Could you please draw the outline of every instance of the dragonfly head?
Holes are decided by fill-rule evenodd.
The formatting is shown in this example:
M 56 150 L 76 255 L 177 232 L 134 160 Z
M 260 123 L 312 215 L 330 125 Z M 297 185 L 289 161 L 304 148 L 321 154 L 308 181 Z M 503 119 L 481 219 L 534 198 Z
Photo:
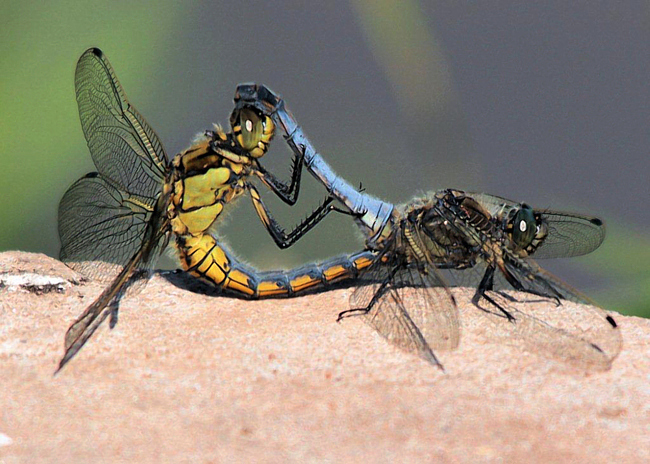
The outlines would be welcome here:
M 542 243 L 548 234 L 548 226 L 540 214 L 535 212 L 531 207 L 524 203 L 518 208 L 513 208 L 508 217 L 508 221 L 506 225 L 506 231 L 517 249 L 517 250 L 524 251 L 526 255 L 531 255 Z
M 273 137 L 275 130 L 275 126 L 271 118 L 265 115 L 260 111 L 254 108 L 237 104 L 230 118 L 230 122 L 233 133 L 238 144 L 254 158 L 259 158 L 263 156 L 268 149 L 268 145 Z

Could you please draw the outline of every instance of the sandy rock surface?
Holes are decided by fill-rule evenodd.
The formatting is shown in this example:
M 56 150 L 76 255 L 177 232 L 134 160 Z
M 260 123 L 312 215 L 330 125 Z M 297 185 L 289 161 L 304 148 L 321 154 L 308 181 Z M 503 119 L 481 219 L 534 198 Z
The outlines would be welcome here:
M 156 275 L 138 295 L 123 299 L 118 326 L 110 331 L 106 323 L 63 371 L 53 377 L 67 327 L 103 289 L 98 283 L 78 283 L 79 277 L 59 262 L 41 255 L 10 252 L 0 254 L 0 407 L 0 463 L 29 462 L 323 462 L 553 462 L 650 462 L 650 320 L 615 315 L 624 339 L 623 350 L 608 372 L 582 372 L 554 359 L 524 349 L 506 337 L 491 337 L 464 295 L 459 299 L 463 329 L 460 348 L 452 352 L 438 353 L 446 369 L 444 373 L 416 357 L 393 347 L 357 317 L 335 323 L 337 312 L 347 308 L 348 289 L 294 299 L 250 302 L 189 292 Z M 23 284 L 13 276 L 46 276 L 51 287 Z M 556 306 L 539 303 L 539 311 L 557 311 Z

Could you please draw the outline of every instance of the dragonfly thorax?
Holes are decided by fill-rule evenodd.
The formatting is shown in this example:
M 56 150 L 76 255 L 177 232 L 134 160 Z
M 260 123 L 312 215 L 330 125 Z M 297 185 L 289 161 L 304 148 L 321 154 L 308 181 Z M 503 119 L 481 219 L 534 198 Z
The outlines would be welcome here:
M 237 149 L 231 135 L 218 131 L 198 141 L 188 149 L 176 156 L 171 163 L 172 168 L 165 190 L 170 192 L 170 200 L 167 211 L 173 232 L 178 235 L 199 235 L 208 230 L 227 204 L 245 192 L 245 179 L 249 174 L 252 161 L 246 154 Z
M 401 229 L 405 237 L 404 241 L 409 245 L 407 253 L 414 259 L 429 263 L 438 267 L 452 267 L 463 268 L 473 265 L 476 259 L 480 244 L 474 235 L 466 233 L 466 225 L 456 216 L 445 214 L 444 198 L 436 195 L 427 202 L 417 202 L 413 208 L 407 208 L 405 222 Z

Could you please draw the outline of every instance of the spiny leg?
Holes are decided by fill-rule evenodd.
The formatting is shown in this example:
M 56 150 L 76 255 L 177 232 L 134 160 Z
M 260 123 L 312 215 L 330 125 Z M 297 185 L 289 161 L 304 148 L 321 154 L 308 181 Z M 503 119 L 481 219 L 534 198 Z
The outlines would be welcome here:
M 340 312 L 337 318 L 337 322 L 339 322 L 343 319 L 349 317 L 363 315 L 369 313 L 382 296 L 386 293 L 388 286 L 392 281 L 398 269 L 398 266 L 395 266 L 382 282 L 374 294 L 371 300 L 365 308 L 354 308 Z
M 299 194 L 302 170 L 304 162 L 304 153 L 300 152 L 301 153 L 295 153 L 292 161 L 291 176 L 291 180 L 290 184 L 285 183 L 269 172 L 265 170 L 262 166 L 258 166 L 258 170 L 260 178 L 283 202 L 292 206 L 296 203 Z
M 493 282 L 495 267 L 491 264 L 487 269 L 472 299 L 472 303 L 478 308 L 484 311 L 486 310 L 479 305 L 480 298 L 483 298 L 498 309 L 510 322 L 514 322 L 516 320 L 514 316 L 499 304 L 485 292 L 493 290 Z
M 324 219 L 330 212 L 334 211 L 349 214 L 349 212 L 341 209 L 331 204 L 335 200 L 331 197 L 327 197 L 322 204 L 288 233 L 279 225 L 263 202 L 257 190 L 254 186 L 247 184 L 247 187 L 251 195 L 252 202 L 258 216 L 278 247 L 282 249 L 288 248 Z
M 557 306 L 562 305 L 561 300 L 565 298 L 546 281 L 533 273 L 528 269 L 524 268 L 522 271 L 529 280 L 535 281 L 548 289 L 550 293 L 537 290 L 534 288 L 528 288 L 523 285 L 517 277 L 504 266 L 502 271 L 507 280 L 515 290 L 528 293 L 539 296 L 543 298 L 547 298 L 555 300 Z M 518 263 L 510 263 L 516 266 Z

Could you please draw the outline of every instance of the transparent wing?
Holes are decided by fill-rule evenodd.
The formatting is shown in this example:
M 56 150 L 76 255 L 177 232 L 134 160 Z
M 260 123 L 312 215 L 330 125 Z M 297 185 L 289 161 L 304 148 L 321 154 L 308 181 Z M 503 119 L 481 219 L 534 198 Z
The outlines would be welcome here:
M 438 277 L 434 269 L 424 270 L 404 268 L 392 271 L 384 264 L 379 264 L 368 270 L 371 275 L 363 278 L 376 283 L 356 287 L 350 298 L 351 308 L 367 308 L 374 299 L 374 303 L 369 312 L 363 315 L 364 320 L 392 344 L 405 351 L 415 353 L 433 364 L 441 366 L 432 350 L 449 350 L 458 347 L 460 334 L 458 313 L 454 298 Z
M 396 275 L 393 294 L 395 298 L 406 310 L 423 335 L 428 344 L 435 350 L 451 350 L 457 348 L 460 340 L 460 326 L 458 312 L 455 301 L 447 287 L 439 277 L 436 270 L 428 267 L 421 269 L 409 267 Z
M 594 305 L 593 301 L 583 294 L 541 268 L 532 259 L 523 259 L 511 257 L 518 265 L 507 264 L 508 270 L 513 274 L 518 282 L 523 286 L 525 291 L 535 294 L 542 294 L 552 298 L 556 296 L 561 299 L 589 305 Z M 451 287 L 465 287 L 477 289 L 488 267 L 487 263 L 482 260 L 472 267 L 463 269 L 443 269 L 439 270 L 445 281 Z M 492 291 L 514 291 L 519 289 L 514 288 L 501 271 L 497 269 L 494 274 Z
M 484 310 L 484 314 L 508 333 L 521 340 L 526 348 L 543 357 L 549 357 L 588 370 L 607 370 L 622 348 L 621 334 L 614 319 L 585 296 L 538 266 L 531 260 L 524 260 L 510 257 L 517 262 L 507 262 L 506 268 L 529 294 L 515 293 L 504 294 L 503 290 L 514 290 L 501 271 L 496 271 L 494 282 L 494 291 L 487 292 L 491 298 L 514 317 L 514 321 L 508 321 L 501 312 L 484 300 L 479 300 L 479 307 Z M 456 285 L 476 288 L 487 267 L 484 262 L 471 269 L 445 271 L 445 275 Z M 539 298 L 539 294 L 549 295 L 557 294 L 563 301 L 557 301 L 551 298 Z
M 536 262 L 530 259 L 524 259 L 508 254 L 504 260 L 504 271 L 500 272 L 503 276 L 503 272 L 510 274 L 519 285 L 521 290 L 534 294 L 545 296 L 553 297 L 585 304 L 593 305 L 592 301 L 582 294 L 551 274 L 539 267 Z
M 145 247 L 144 234 L 162 188 L 167 164 L 167 157 L 155 133 L 129 102 L 108 60 L 99 49 L 93 48 L 86 51 L 78 61 L 75 76 L 75 87 L 81 123 L 93 160 L 99 172 L 89 174 L 72 185 L 65 194 L 59 205 L 59 230 L 62 246 L 60 255 L 62 260 L 89 278 L 107 282 L 112 280 L 141 247 Z M 148 266 L 138 265 L 135 270 L 142 270 Z
M 111 316 L 111 329 L 117 322 L 117 316 L 120 300 L 127 293 L 134 293 L 140 290 L 147 282 L 151 274 L 151 269 L 163 248 L 167 245 L 168 234 L 167 218 L 156 211 L 147 223 L 143 232 L 134 240 L 129 240 L 130 246 L 134 247 L 134 252 L 123 266 L 116 266 L 120 270 L 112 279 L 110 284 L 70 326 L 66 333 L 64 343 L 65 352 L 59 363 L 58 371 L 62 369 L 80 350 L 107 317 Z M 89 268 L 95 271 L 99 269 L 105 269 L 105 263 Z
M 461 269 L 440 269 L 439 271 L 450 287 L 465 287 L 474 289 L 477 289 L 487 269 L 487 264 L 483 261 L 479 261 L 477 264 L 469 268 Z M 495 273 L 494 280 L 494 290 L 513 290 L 513 288 L 500 273 Z
M 494 293 L 493 298 L 514 317 L 514 321 L 509 321 L 497 312 L 489 309 L 482 313 L 507 335 L 512 336 L 521 342 L 524 348 L 543 358 L 550 358 L 586 371 L 609 369 L 622 348 L 622 337 L 614 319 L 599 308 L 570 302 L 563 302 L 559 306 L 553 303 L 541 304 L 539 299 L 532 301 L 515 301 Z
M 148 281 L 149 272 L 161 250 L 166 245 L 165 222 L 159 215 L 154 217 L 144 235 L 144 239 L 140 241 L 141 245 L 135 252 L 110 284 L 88 308 L 71 324 L 66 333 L 64 341 L 65 352 L 59 364 L 57 371 L 61 369 L 69 362 L 91 337 L 96 330 L 109 315 L 111 316 L 111 329 L 117 321 L 117 314 L 120 300 L 127 291 L 131 292 L 135 291 Z
M 438 215 L 445 219 L 450 235 L 447 241 L 452 242 L 458 240 L 477 245 L 472 247 L 475 251 L 468 250 L 466 260 L 455 258 L 465 266 L 473 261 L 475 264 L 461 268 L 454 265 L 455 261 L 451 259 L 446 261 L 440 257 L 436 257 L 436 262 L 441 263 L 440 267 L 450 268 L 441 270 L 441 275 L 448 277 L 451 286 L 478 288 L 489 267 L 496 269 L 491 288 L 486 284 L 485 289 L 498 291 L 514 289 L 552 298 L 568 299 L 580 303 L 593 304 L 588 298 L 556 279 L 546 278 L 547 274 L 530 258 L 520 259 L 511 248 L 511 243 L 505 232 L 495 223 L 493 218 L 474 221 L 481 225 L 475 226 L 463 218 L 453 209 L 439 204 L 436 209 Z M 502 199 L 479 193 L 482 197 Z M 565 240 L 565 244 L 570 242 Z
M 465 226 L 459 229 L 474 241 L 480 241 L 482 251 L 478 258 L 478 263 L 470 268 L 443 270 L 442 274 L 452 285 L 470 287 L 477 290 L 490 265 L 495 268 L 492 290 L 485 294 L 515 318 L 511 323 L 503 312 L 484 299 L 478 301 L 479 307 L 485 310 L 485 314 L 512 331 L 528 347 L 542 356 L 549 356 L 574 365 L 581 365 L 586 368 L 607 369 L 621 350 L 621 335 L 613 318 L 583 295 L 541 268 L 531 259 L 521 259 L 507 249 L 501 241 L 506 237 L 494 230 L 494 235 L 479 234 L 477 230 Z M 530 293 L 520 302 L 522 294 L 510 295 L 502 291 L 515 289 Z M 445 214 L 449 222 L 453 223 L 452 211 L 441 210 L 441 214 Z M 582 304 L 575 305 L 562 300 L 568 300 Z
M 601 245 L 605 237 L 605 226 L 602 220 L 596 217 L 568 212 L 545 210 L 533 210 L 537 214 L 541 214 L 548 225 L 548 235 L 542 244 L 533 255 L 537 259 L 572 257 L 591 253 Z M 494 216 L 503 211 L 508 212 L 513 209 L 520 207 L 520 203 L 501 197 L 484 193 L 469 193 L 469 195 L 481 204 Z
M 93 160 L 98 171 L 115 185 L 125 191 L 136 194 L 151 197 L 159 192 L 166 172 L 167 157 L 157 136 L 144 119 L 129 102 L 109 62 L 101 50 L 93 48 L 86 51 L 79 59 L 75 75 L 75 87 L 81 124 Z
M 116 322 L 119 302 L 124 293 L 137 291 L 147 280 L 159 254 L 166 245 L 168 225 L 161 211 L 156 211 L 157 198 L 161 193 L 167 166 L 167 158 L 157 136 L 147 123 L 129 103 L 107 59 L 99 49 L 89 49 L 79 59 L 75 76 L 75 86 L 82 128 L 98 173 L 91 173 L 74 183 L 64 195 L 59 205 L 59 233 L 62 246 L 60 256 L 63 261 L 89 278 L 111 283 L 68 329 L 65 339 L 65 353 L 59 365 L 59 370 L 76 354 L 106 318 L 111 314 L 111 327 Z
M 356 286 L 352 292 L 349 301 L 351 309 L 368 307 L 373 298 L 377 293 L 381 285 L 381 283 L 389 279 L 391 267 L 384 265 L 379 265 L 376 261 L 368 269 L 363 271 L 360 275 L 358 281 L 361 285 Z
M 592 252 L 601 245 L 605 237 L 605 225 L 599 218 L 569 213 L 546 211 L 541 214 L 548 224 L 549 228 L 549 233 L 543 243 L 534 253 L 535 259 L 570 257 L 584 255 Z
M 60 255 L 61 260 L 88 278 L 105 282 L 111 281 L 143 244 L 146 229 L 154 210 L 156 199 L 152 197 L 135 196 L 116 187 L 97 173 L 92 173 L 77 181 L 66 191 L 59 205 L 59 233 L 62 245 Z

